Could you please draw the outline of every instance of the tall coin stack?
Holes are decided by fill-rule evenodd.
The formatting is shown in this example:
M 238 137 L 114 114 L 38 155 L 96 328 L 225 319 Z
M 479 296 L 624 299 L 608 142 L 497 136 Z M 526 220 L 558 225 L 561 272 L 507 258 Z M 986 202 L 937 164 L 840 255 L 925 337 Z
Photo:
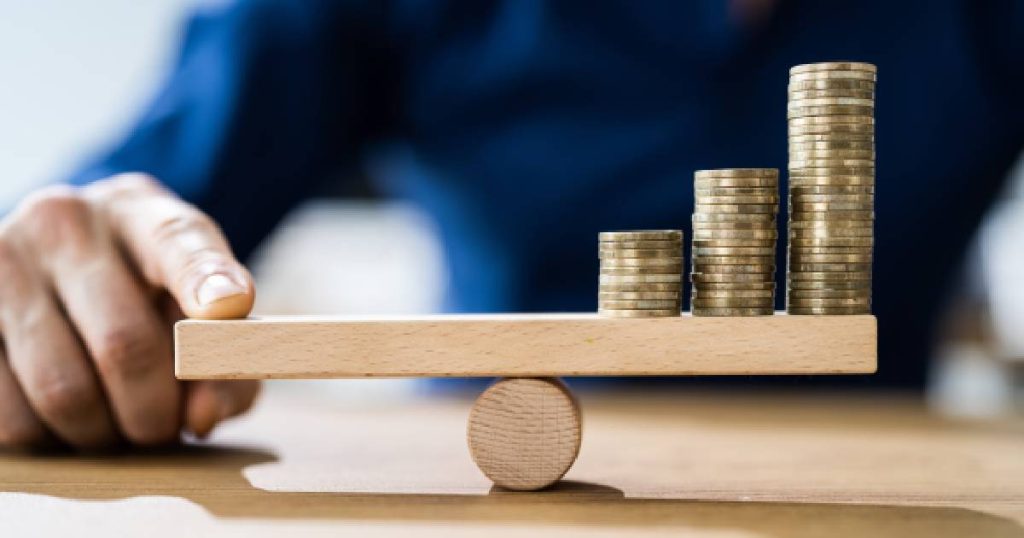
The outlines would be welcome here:
M 788 92 L 789 188 L 789 237 L 787 291 L 787 312 L 791 314 L 868 314 L 871 309 L 871 292 L 875 178 L 874 105 L 876 66 L 852 61 L 797 65 L 791 69 Z
M 599 234 L 600 279 L 599 284 L 599 314 L 609 317 L 634 318 L 680 316 L 681 306 L 682 243 L 683 234 L 681 230 L 639 230 L 629 231 L 603 232 Z
M 693 316 L 743 316 L 770 315 L 774 313 L 775 269 L 775 252 L 778 234 L 776 220 L 779 202 L 777 169 L 723 169 L 696 171 L 694 180 L 695 208 L 693 216 L 692 270 L 691 277 L 692 286 L 691 307 Z

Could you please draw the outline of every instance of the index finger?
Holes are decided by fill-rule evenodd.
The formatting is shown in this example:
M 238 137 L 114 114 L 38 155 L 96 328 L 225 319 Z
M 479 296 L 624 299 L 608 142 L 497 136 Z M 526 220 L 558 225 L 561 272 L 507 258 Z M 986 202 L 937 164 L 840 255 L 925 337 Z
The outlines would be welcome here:
M 126 174 L 94 184 L 86 190 L 87 195 L 97 200 L 106 218 L 130 256 L 149 283 L 167 289 L 188 317 L 204 319 L 224 319 L 245 317 L 251 311 L 255 292 L 251 275 L 235 258 L 226 239 L 214 221 L 193 206 L 183 201 L 144 174 Z

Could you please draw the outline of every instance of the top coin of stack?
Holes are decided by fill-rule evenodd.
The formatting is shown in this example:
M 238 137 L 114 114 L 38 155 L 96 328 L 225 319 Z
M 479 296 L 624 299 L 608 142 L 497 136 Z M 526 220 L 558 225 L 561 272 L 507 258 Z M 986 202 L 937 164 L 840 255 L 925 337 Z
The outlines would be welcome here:
M 682 230 L 638 230 L 629 231 L 603 232 L 599 234 L 600 279 L 599 284 L 599 313 L 604 316 L 629 318 L 679 316 L 681 308 Z
M 877 68 L 872 64 L 854 62 L 829 62 L 794 66 L 790 71 L 788 95 L 789 187 L 789 230 L 787 312 L 791 314 L 870 314 L 875 180 L 874 101 Z
M 691 308 L 693 316 L 736 316 L 769 315 L 774 313 L 775 248 L 778 234 L 776 220 L 779 202 L 777 169 L 723 169 L 695 171 L 695 210 L 693 216 L 692 270 L 691 277 L 692 286 Z

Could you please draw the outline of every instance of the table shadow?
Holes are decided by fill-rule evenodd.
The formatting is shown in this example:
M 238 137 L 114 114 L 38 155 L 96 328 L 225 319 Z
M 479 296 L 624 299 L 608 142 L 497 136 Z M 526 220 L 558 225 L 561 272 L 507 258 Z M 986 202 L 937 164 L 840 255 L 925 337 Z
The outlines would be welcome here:
M 219 518 L 302 519 L 360 521 L 393 521 L 442 523 L 448 521 L 477 523 L 604 526 L 671 529 L 748 531 L 759 535 L 797 538 L 827 536 L 834 538 L 870 536 L 874 538 L 928 536 L 936 538 L 974 536 L 1024 538 L 1024 527 L 1012 520 L 967 508 L 787 502 L 728 502 L 681 498 L 638 498 L 625 496 L 621 490 L 604 485 L 566 480 L 542 492 L 512 492 L 496 488 L 482 495 L 432 494 L 278 492 L 254 488 L 242 474 L 246 467 L 278 461 L 272 453 L 253 449 L 200 446 L 181 447 L 100 457 L 0 454 L 0 491 L 40 494 L 69 499 L 94 500 L 122 499 L 143 496 L 168 496 L 187 499 Z

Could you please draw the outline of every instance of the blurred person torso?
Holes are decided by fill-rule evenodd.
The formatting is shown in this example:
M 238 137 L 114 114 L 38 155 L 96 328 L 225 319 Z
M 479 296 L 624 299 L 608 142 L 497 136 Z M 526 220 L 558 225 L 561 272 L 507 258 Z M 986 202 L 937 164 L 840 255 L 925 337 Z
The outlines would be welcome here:
M 1024 10 L 1019 3 L 946 0 L 927 2 L 732 2 L 422 1 L 256 0 L 218 3 L 198 13 L 189 24 L 180 60 L 168 83 L 125 142 L 77 176 L 79 183 L 127 169 L 150 172 L 218 219 L 241 255 L 247 255 L 290 208 L 329 181 L 343 181 L 358 167 L 368 167 L 381 194 L 411 199 L 436 218 L 452 275 L 446 306 L 453 311 L 593 311 L 596 306 L 596 233 L 611 229 L 683 228 L 689 237 L 693 170 L 729 167 L 786 167 L 786 86 L 791 65 L 844 58 L 878 65 L 876 233 L 873 311 L 879 316 L 881 367 L 876 383 L 922 384 L 932 327 L 964 248 L 1024 142 Z M 785 241 L 779 242 L 777 283 L 784 287 Z

